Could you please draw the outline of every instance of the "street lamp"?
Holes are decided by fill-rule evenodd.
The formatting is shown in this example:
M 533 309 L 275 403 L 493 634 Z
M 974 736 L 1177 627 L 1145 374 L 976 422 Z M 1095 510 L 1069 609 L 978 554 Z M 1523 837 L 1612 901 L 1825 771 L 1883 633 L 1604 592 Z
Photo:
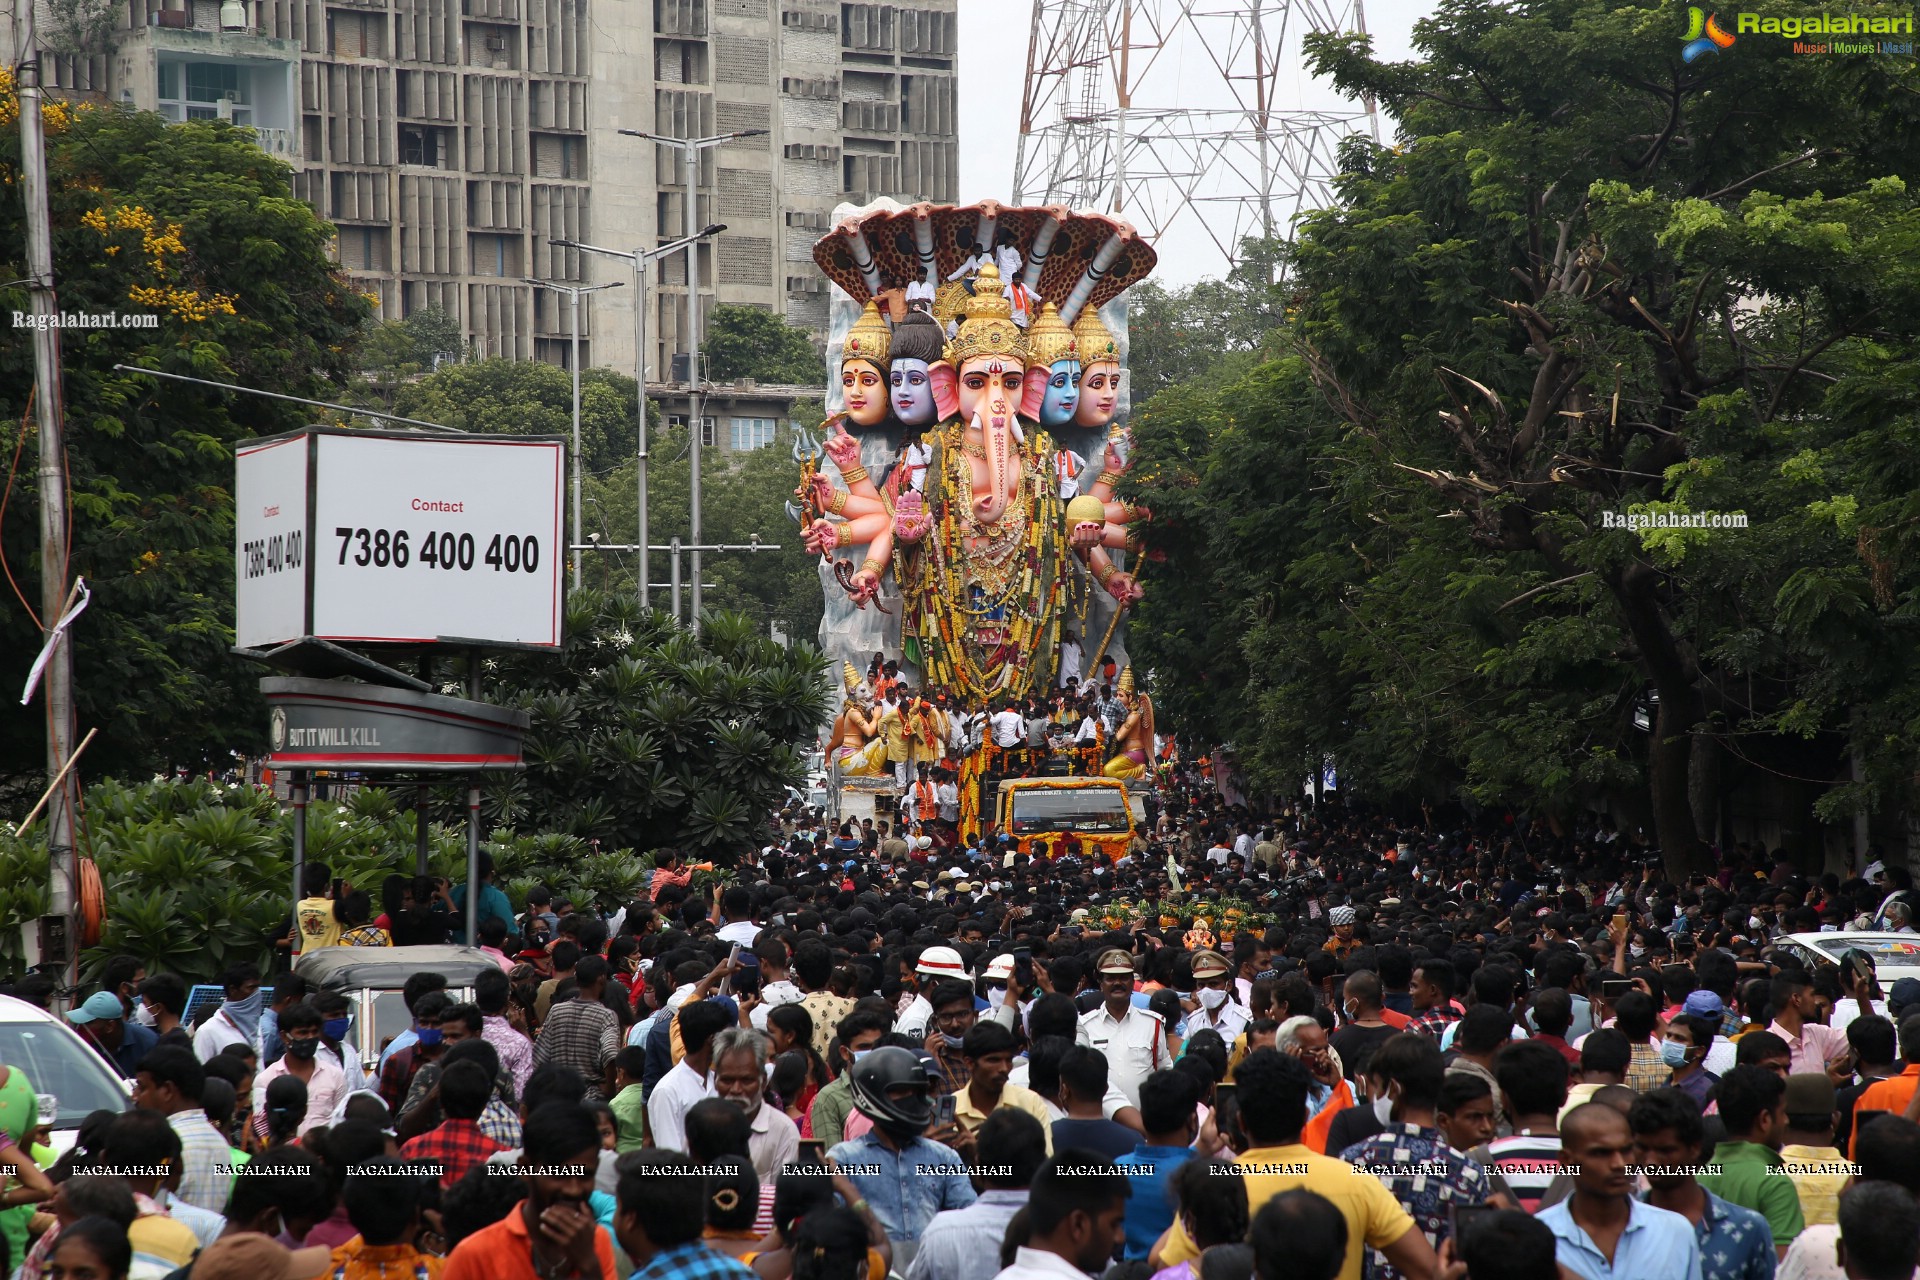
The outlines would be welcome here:
M 700 356 L 699 269 L 697 248 L 688 248 L 688 313 L 690 461 L 690 521 L 691 543 L 697 547 L 701 542 L 701 449 L 702 421 L 700 413 Z M 681 150 L 685 177 L 683 227 L 691 228 L 697 215 L 698 154 L 704 150 L 746 138 L 770 135 L 770 129 L 741 130 L 702 138 L 685 139 L 622 128 L 617 132 Z M 702 571 L 700 550 L 692 551 L 692 626 L 697 635 L 700 627 Z
M 572 506 L 573 542 L 579 544 L 582 536 L 582 501 L 581 378 L 579 340 L 580 318 L 580 297 L 585 294 L 622 286 L 624 282 L 619 281 L 593 286 L 570 286 L 524 277 L 526 283 L 567 295 L 571 305 L 572 435 Z M 573 558 L 572 587 L 577 592 L 582 587 L 582 560 L 576 553 Z
M 646 362 L 646 269 L 651 263 L 726 229 L 725 224 L 713 224 L 696 233 L 650 250 L 619 251 L 565 239 L 552 239 L 549 243 L 565 248 L 626 260 L 632 265 L 636 290 L 636 370 L 638 411 L 637 496 L 640 601 L 643 608 L 650 607 L 648 568 L 648 481 Z

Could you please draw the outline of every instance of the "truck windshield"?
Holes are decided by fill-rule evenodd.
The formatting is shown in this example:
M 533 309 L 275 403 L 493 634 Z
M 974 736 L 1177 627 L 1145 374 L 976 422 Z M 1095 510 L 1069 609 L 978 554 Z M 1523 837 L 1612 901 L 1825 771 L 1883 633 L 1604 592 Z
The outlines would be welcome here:
M 1015 835 L 1042 832 L 1125 832 L 1128 828 L 1128 813 L 1124 792 L 1117 788 L 1093 787 L 1089 788 L 1032 788 L 1016 790 L 1012 795 L 1010 828 Z

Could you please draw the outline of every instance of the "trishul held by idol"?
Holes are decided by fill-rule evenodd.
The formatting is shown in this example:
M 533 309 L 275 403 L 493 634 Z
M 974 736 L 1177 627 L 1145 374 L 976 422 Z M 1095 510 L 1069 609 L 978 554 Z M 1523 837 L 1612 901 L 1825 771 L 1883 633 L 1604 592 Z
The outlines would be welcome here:
M 829 561 L 839 586 L 858 608 L 900 606 L 897 657 L 919 672 L 918 686 L 976 710 L 1053 687 L 1064 633 L 1080 628 L 1092 678 L 1126 606 L 1142 594 L 1135 577 L 1149 512 L 1114 495 L 1130 463 L 1131 437 L 1120 421 L 1122 349 L 1098 310 L 1151 271 L 1157 255 L 1124 221 L 1052 207 L 1016 209 L 988 203 L 960 208 L 928 205 L 860 210 L 815 245 L 815 262 L 863 310 L 841 340 L 833 378 L 844 406 L 825 425 L 822 449 L 833 470 L 804 461 L 799 497 L 807 547 Z M 1097 650 L 1086 623 L 1098 593 L 1112 617 Z M 893 455 L 880 477 L 862 464 L 862 441 Z

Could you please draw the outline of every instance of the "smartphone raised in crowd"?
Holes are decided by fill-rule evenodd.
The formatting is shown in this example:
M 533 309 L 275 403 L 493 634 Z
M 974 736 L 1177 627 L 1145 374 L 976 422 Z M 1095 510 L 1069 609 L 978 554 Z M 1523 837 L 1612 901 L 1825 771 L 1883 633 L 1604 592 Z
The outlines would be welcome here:
M 936 1127 L 943 1128 L 954 1125 L 956 1117 L 956 1108 L 957 1104 L 955 1095 L 948 1093 L 937 1099 L 935 1113 L 935 1121 Z

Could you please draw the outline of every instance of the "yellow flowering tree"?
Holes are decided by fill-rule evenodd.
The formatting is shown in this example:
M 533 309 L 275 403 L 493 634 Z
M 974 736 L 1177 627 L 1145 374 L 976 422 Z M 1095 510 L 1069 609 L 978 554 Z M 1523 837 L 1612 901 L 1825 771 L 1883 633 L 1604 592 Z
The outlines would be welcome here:
M 256 147 L 248 130 L 213 121 L 171 126 L 156 115 L 121 108 L 49 102 L 45 110 L 55 266 L 61 312 L 117 317 L 116 327 L 66 328 L 61 333 L 74 530 L 68 571 L 88 578 L 94 601 L 73 632 L 81 725 L 102 729 L 87 758 L 88 772 L 140 775 L 171 765 L 202 765 L 259 745 L 266 721 L 253 684 L 258 674 L 232 656 L 232 446 L 237 440 L 303 425 L 310 416 L 296 406 L 206 391 L 114 371 L 116 363 L 143 366 L 324 399 L 339 399 L 349 376 L 352 344 L 370 309 L 329 257 L 331 229 L 291 193 L 288 168 Z M 0 549 L 26 600 L 38 605 L 36 492 L 28 395 L 33 384 L 31 330 L 0 325 L 0 462 L 20 454 L 0 530 Z M 0 69 L 0 281 L 27 276 L 19 182 L 18 104 L 10 76 Z M 41 709 L 13 706 L 0 714 L 0 796 L 22 785 L 42 767 Z M 0 585 L 0 651 L 31 654 L 40 646 L 36 624 L 9 589 Z M 28 293 L 18 284 L 0 288 L 0 313 L 30 309 Z

